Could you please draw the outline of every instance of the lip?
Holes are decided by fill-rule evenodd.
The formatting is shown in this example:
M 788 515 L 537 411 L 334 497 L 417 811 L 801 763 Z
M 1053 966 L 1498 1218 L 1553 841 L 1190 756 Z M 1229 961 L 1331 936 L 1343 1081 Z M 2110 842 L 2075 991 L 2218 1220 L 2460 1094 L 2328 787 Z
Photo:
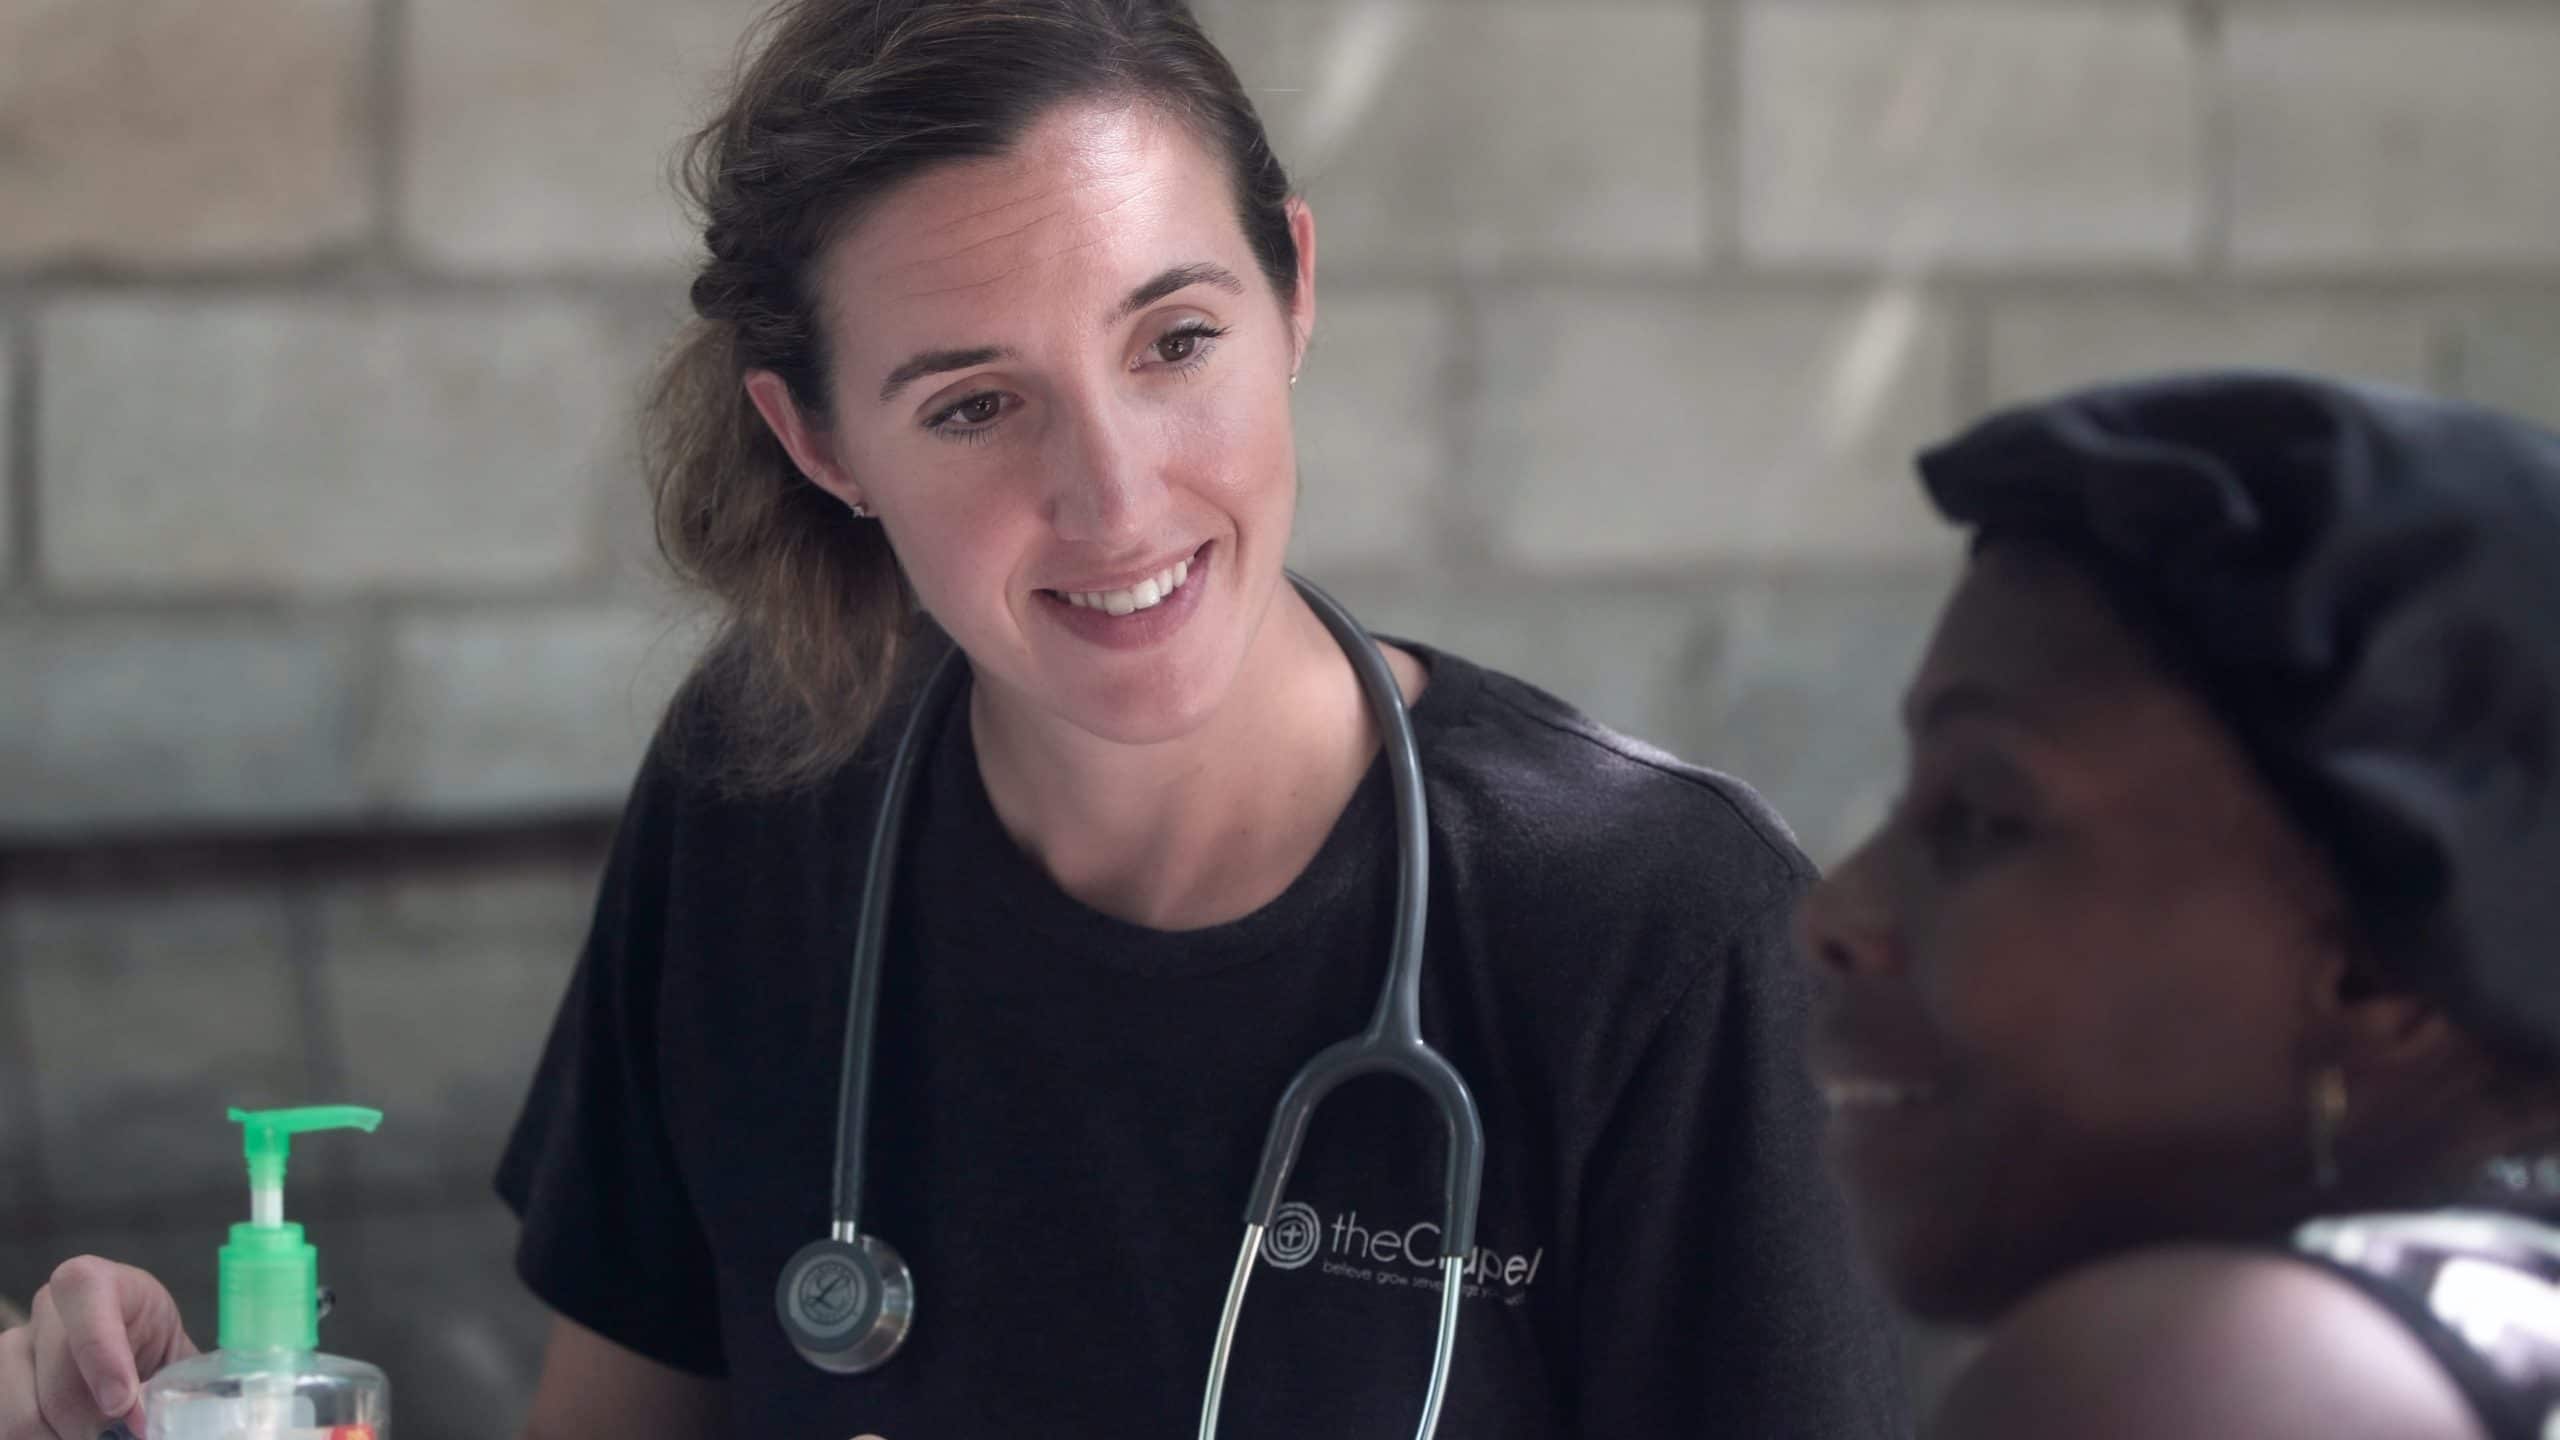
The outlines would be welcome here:
M 1816 1022 L 1808 1038 L 1808 1069 L 1827 1108 L 1833 1116 L 1901 1115 L 1936 1103 L 1948 1092 L 1946 1066 L 1928 1062 L 1933 1050 L 1911 1026 L 1897 1022 L 1894 1012 L 1865 1008 L 1825 1007 L 1817 1010 Z
M 1097 578 L 1081 578 L 1037 587 L 1048 595 L 1060 597 L 1072 593 L 1100 593 L 1130 588 L 1188 561 L 1196 565 L 1210 542 L 1204 541 L 1184 551 L 1178 551 L 1143 565 L 1135 566 Z
M 1833 1113 L 1907 1110 L 1934 1102 L 1941 1095 L 1940 1087 L 1932 1082 L 1882 1077 L 1878 1075 L 1859 1073 L 1816 1076 L 1817 1087 L 1826 1105 Z
M 1141 651 L 1163 644 L 1180 631 L 1199 609 L 1206 594 L 1217 581 L 1221 554 L 1214 541 L 1204 543 L 1190 555 L 1190 572 L 1182 585 L 1152 608 L 1119 616 L 1075 605 L 1060 591 L 1044 588 L 1034 592 L 1034 611 L 1075 639 L 1099 649 L 1123 653 Z M 1152 571 L 1139 572 L 1134 578 L 1106 588 L 1124 588 L 1182 560 L 1179 555 Z
M 1908 1194 L 1945 1163 L 1951 1114 L 1950 1087 L 1937 1081 L 1917 1078 L 1917 1069 L 1843 1059 L 1815 1068 L 1815 1081 L 1824 1103 L 1823 1147 L 1835 1174 L 1860 1204 L 1897 1203 L 1891 1197 Z

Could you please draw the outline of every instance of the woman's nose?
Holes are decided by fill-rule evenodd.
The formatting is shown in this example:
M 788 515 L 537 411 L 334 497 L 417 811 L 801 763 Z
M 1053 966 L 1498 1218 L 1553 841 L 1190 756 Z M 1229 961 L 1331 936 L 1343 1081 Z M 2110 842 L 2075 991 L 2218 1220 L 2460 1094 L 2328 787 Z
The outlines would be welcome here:
M 1152 537 L 1169 493 L 1162 472 L 1159 438 L 1154 424 L 1105 398 L 1070 409 L 1057 435 L 1047 502 L 1050 523 L 1061 539 L 1118 549 L 1144 543 Z
M 1879 885 L 1872 841 L 1819 880 L 1799 902 L 1794 930 L 1799 955 L 1823 978 L 1834 979 L 1885 974 L 1900 967 L 1899 950 L 1889 908 Z

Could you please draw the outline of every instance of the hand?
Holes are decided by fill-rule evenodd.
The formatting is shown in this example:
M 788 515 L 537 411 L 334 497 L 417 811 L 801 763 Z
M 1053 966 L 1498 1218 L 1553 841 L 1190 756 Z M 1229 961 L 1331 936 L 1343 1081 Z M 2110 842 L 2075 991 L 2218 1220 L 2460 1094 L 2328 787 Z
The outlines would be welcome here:
M 32 1300 L 28 1324 L 0 1332 L 0 1440 L 95 1440 L 116 1422 L 136 1422 L 141 1382 L 166 1365 L 199 1353 L 182 1326 L 175 1300 L 160 1282 L 139 1269 L 87 1256 L 66 1261 Z

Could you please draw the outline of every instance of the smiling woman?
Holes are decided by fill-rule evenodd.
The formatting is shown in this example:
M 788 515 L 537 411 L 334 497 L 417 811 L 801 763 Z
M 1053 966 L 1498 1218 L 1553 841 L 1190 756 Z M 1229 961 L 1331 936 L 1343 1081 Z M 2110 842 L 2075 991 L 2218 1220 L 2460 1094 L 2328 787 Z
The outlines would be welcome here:
M 1287 607 L 1268 631 L 1296 487 L 1286 385 L 1314 323 L 1312 218 L 1302 204 L 1282 208 L 1290 269 L 1270 281 L 1236 222 L 1223 168 L 1186 125 L 1151 103 L 1108 96 L 1055 105 L 999 155 L 945 164 L 902 185 L 896 204 L 847 222 L 811 281 L 832 343 L 828 390 L 804 400 L 776 369 L 755 369 L 745 387 L 799 470 L 825 492 L 872 515 L 894 540 L 898 564 L 936 621 L 969 656 L 981 704 L 1026 717 L 1043 711 L 1051 729 L 1139 744 L 1192 733 L 1244 683 L 1257 713 L 1283 716 L 1332 648 Z M 1017 755 L 1054 743 L 1009 727 Z
M 1923 459 L 1932 497 L 1978 535 L 1975 556 L 1909 689 L 1909 787 L 1891 819 L 1813 893 L 1803 911 L 1803 946 L 1824 984 L 1814 1056 L 1836 1114 L 1830 1140 L 1870 1249 L 1915 1312 L 1995 1326 L 1984 1357 L 1958 1384 L 1935 1431 L 1943 1440 L 2423 1437 L 2535 1440 L 2560 1420 L 2560 854 L 2560 437 L 2482 410 L 2300 376 L 2226 373 L 2103 387 L 2002 414 Z
M 728 779 L 751 789 L 791 785 L 839 766 L 857 749 L 893 685 L 919 597 L 985 673 L 996 643 L 1017 686 L 1033 664 L 1078 670 L 1083 662 L 1029 645 L 1035 627 L 1076 625 L 1075 609 L 1122 621 L 1186 589 L 1195 564 L 1231 577 L 1201 640 L 1256 624 L 1275 593 L 1295 480 L 1285 389 L 1253 382 L 1295 373 L 1314 326 L 1312 225 L 1230 70 L 1177 6 L 836 4 L 778 7 L 727 111 L 693 141 L 686 173 L 711 256 L 691 291 L 700 318 L 665 371 L 649 424 L 662 547 L 678 570 L 728 602 L 732 630 L 717 651 L 719 705 L 740 740 L 717 758 Z M 1164 614 L 1136 624 L 1081 623 L 1083 641 L 1148 643 L 1176 629 Z M 1135 404 L 1152 420 L 1147 434 L 1092 426 L 1096 406 Z M 988 485 L 1039 461 L 1047 487 Z M 944 574 L 966 571 L 965 595 L 939 592 Z M 1132 469 L 1167 483 L 1134 493 Z
M 789 0 L 766 22 L 728 103 L 689 153 L 707 254 L 649 418 L 662 547 L 725 611 L 727 629 L 674 708 L 632 793 L 586 947 L 498 1178 L 524 1223 L 518 1269 L 558 1317 L 531 1430 L 546 1435 L 1167 1436 L 1220 1417 L 1227 1435 L 1536 1437 L 1698 1435 L 1886 1437 L 1902 1433 L 1891 1331 L 1818 1165 L 1818 1106 L 1797 1054 L 1805 989 L 1784 926 L 1811 867 L 1747 787 L 1608 731 L 1553 697 L 1418 643 L 1373 646 L 1283 572 L 1298 486 L 1290 386 L 1317 330 L 1316 217 L 1289 185 L 1228 65 L 1174 0 Z M 120 1317 L 156 1316 L 152 1360 L 182 1337 L 164 1291 L 135 1272 L 87 1265 L 57 1297 L 69 1319 L 0 1345 L 0 1440 L 13 1420 L 103 1417 L 70 1356 L 120 1385 L 135 1351 Z M 1435 1099 L 1355 1079 L 1306 1129 L 1272 1117 L 1320 1051 L 1335 1075 L 1393 1064 Z M 1258 1164 L 1268 1131 L 1297 1157 L 1284 1185 Z

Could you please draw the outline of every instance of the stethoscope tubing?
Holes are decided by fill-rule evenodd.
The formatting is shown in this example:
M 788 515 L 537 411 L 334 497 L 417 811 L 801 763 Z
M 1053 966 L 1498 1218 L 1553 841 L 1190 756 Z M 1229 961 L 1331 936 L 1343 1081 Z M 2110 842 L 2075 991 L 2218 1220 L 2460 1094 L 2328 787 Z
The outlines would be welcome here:
M 1204 1397 L 1201 1437 L 1213 1440 L 1244 1296 L 1265 1231 L 1275 1217 L 1314 1112 L 1344 1081 L 1376 1072 L 1400 1076 L 1422 1089 L 1442 1116 L 1446 1133 L 1442 1228 L 1443 1296 L 1434 1359 L 1418 1436 L 1427 1440 L 1435 1433 L 1448 1387 L 1466 1258 L 1473 1253 L 1482 1177 L 1483 1132 L 1479 1113 L 1464 1079 L 1420 1034 L 1420 984 L 1428 903 L 1429 833 L 1419 751 L 1400 688 L 1379 647 L 1336 600 L 1293 573 L 1288 578 L 1343 648 L 1378 726 L 1392 794 L 1398 847 L 1397 898 L 1388 967 L 1374 1012 L 1365 1030 L 1318 1053 L 1293 1077 L 1276 1107 L 1245 1215 L 1245 1237 L 1222 1312 Z M 880 972 L 915 770 L 968 679 L 965 658 L 956 647 L 937 663 L 914 700 L 886 775 L 863 878 L 848 996 L 831 1205 L 831 1237 L 847 1246 L 860 1243 L 872 1048 L 878 1020 Z

